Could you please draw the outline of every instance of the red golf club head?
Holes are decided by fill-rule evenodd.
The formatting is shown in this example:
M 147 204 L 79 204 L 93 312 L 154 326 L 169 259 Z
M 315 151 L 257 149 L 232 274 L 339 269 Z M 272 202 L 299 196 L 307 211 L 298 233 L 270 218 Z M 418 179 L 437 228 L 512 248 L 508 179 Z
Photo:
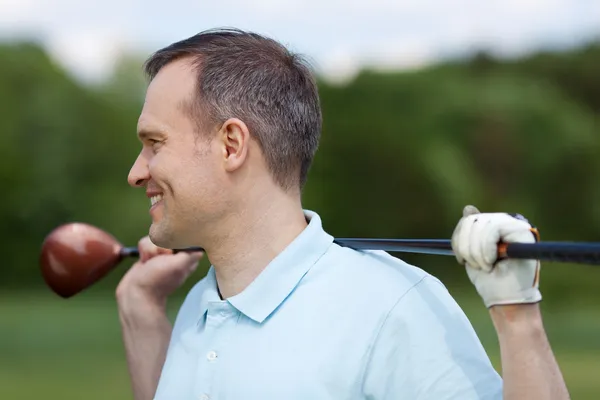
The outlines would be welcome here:
M 64 298 L 70 297 L 85 289 L 103 277 L 109 272 L 120 262 L 122 245 L 118 240 L 103 230 L 84 223 L 69 223 L 56 228 L 46 237 L 42 245 L 40 260 L 42 274 L 46 283 L 55 293 Z

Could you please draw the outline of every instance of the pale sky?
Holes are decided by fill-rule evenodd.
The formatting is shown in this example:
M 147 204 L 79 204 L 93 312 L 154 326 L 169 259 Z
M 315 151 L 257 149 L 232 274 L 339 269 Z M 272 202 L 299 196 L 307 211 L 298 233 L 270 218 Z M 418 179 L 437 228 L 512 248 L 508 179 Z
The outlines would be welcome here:
M 209 28 L 226 26 L 252 30 L 275 38 L 294 50 L 307 55 L 321 74 L 333 78 L 351 76 L 363 65 L 387 69 L 418 67 L 441 59 L 448 55 L 465 53 L 476 47 L 483 47 L 505 55 L 518 55 L 540 47 L 549 48 L 576 45 L 594 37 L 600 37 L 600 0 L 372 0 L 368 1 L 334 0 L 216 0 L 211 2 L 196 0 L 102 0 L 91 2 L 72 0 L 0 0 L 0 41 L 33 36 L 44 43 L 55 59 L 80 78 L 93 80 L 102 78 L 108 73 L 119 52 L 134 49 L 144 56 L 161 47 Z

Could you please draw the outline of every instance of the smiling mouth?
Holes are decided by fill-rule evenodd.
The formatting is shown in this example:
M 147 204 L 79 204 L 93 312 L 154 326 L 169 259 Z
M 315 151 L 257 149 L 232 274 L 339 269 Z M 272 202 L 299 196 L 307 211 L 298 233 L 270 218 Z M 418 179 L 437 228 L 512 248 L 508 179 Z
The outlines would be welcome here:
M 151 204 L 151 206 L 153 206 L 159 202 L 163 199 L 163 195 L 161 194 L 159 195 L 153 196 L 150 198 Z

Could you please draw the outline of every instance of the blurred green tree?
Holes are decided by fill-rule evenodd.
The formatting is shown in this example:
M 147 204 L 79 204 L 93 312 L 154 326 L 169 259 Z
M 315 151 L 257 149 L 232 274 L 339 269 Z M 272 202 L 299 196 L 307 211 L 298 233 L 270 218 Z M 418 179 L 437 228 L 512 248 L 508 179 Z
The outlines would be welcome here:
M 600 213 L 595 205 L 600 201 L 600 138 L 597 132 L 600 101 L 600 77 L 592 72 L 600 70 L 600 45 L 555 54 L 543 53 L 518 60 L 502 61 L 481 52 L 471 60 L 453 61 L 412 72 L 383 74 L 365 70 L 353 81 L 341 87 L 320 81 L 324 120 L 323 139 L 304 194 L 305 207 L 319 211 L 328 230 L 336 236 L 449 238 L 465 204 L 475 204 L 483 211 L 521 212 L 540 228 L 544 240 L 597 240 L 600 235 Z M 88 222 L 107 230 L 126 243 L 133 246 L 148 229 L 147 201 L 141 192 L 129 188 L 126 175 L 140 148 L 134 131 L 145 88 L 141 57 L 125 55 L 110 80 L 99 87 L 83 86 L 75 82 L 34 43 L 0 45 L 0 105 L 5 112 L 0 120 L 0 179 L 7 190 L 2 199 L 0 236 L 6 256 L 2 284 L 19 286 L 41 284 L 37 260 L 42 239 L 57 225 L 76 220 Z M 400 255 L 450 282 L 464 280 L 464 274 L 456 274 L 455 261 L 448 258 Z M 559 274 L 551 275 L 543 281 L 546 288 L 567 294 L 569 281 Z M 581 269 L 568 278 L 582 285 L 588 284 Z M 101 286 L 111 289 L 121 273 L 114 273 Z

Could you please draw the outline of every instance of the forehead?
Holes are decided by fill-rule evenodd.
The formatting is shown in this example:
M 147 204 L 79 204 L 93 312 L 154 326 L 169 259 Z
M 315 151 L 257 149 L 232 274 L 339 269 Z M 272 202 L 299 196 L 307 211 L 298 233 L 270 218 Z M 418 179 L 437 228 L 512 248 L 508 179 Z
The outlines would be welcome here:
M 147 89 L 146 95 L 143 107 L 138 123 L 138 130 L 149 130 L 160 129 L 177 130 L 182 128 L 182 124 L 189 125 L 189 119 L 184 110 L 184 105 L 192 99 L 195 86 L 196 74 L 189 60 L 181 59 L 170 63 L 163 67 L 150 83 Z

